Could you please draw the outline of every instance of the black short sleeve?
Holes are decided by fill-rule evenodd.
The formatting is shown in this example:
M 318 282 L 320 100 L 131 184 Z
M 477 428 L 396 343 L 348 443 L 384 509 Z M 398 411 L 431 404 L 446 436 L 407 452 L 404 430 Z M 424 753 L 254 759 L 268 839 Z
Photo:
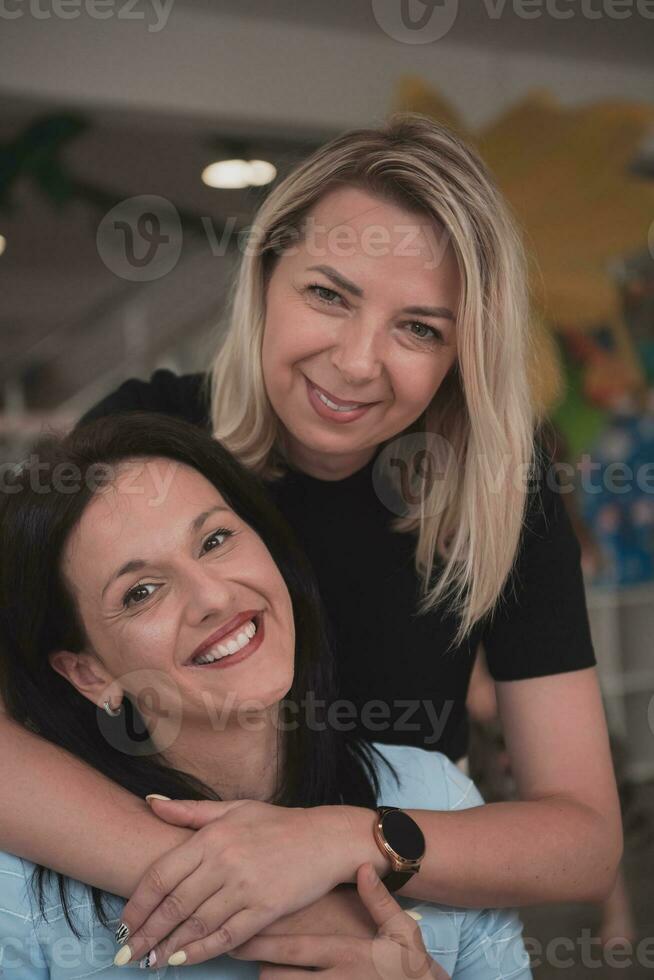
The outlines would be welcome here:
M 156 412 L 184 419 L 203 428 L 209 427 L 209 399 L 208 376 L 202 373 L 183 375 L 178 375 L 167 369 L 159 369 L 153 373 L 149 381 L 135 378 L 127 380 L 83 415 L 77 425 L 118 412 L 135 410 Z
M 503 590 L 500 603 L 481 636 L 491 676 L 498 681 L 515 680 L 566 672 L 593 666 L 596 662 L 591 638 L 580 558 L 581 550 L 568 515 L 547 453 L 539 446 L 539 469 L 534 489 L 530 494 L 518 555 L 512 572 Z

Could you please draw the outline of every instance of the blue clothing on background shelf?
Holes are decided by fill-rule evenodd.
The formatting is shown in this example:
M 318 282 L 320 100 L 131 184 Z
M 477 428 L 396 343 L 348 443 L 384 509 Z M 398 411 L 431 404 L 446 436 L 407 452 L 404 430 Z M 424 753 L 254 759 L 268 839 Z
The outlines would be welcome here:
M 201 964 L 186 967 L 156 966 L 143 973 L 137 963 L 115 968 L 113 958 L 118 949 L 113 933 L 101 925 L 94 913 L 90 888 L 81 882 L 71 882 L 70 897 L 71 915 L 82 937 L 78 939 L 70 929 L 61 910 L 56 876 L 51 876 L 47 883 L 46 922 L 40 913 L 28 881 L 35 865 L 11 854 L 0 852 L 0 974 L 4 980 L 80 980 L 91 977 L 124 977 L 127 971 L 139 970 L 139 976 L 166 977 L 172 980 L 257 980 L 258 964 L 236 960 L 224 955 Z M 422 915 L 419 923 L 428 953 L 456 980 L 523 980 L 532 976 L 522 936 L 522 925 L 514 909 L 465 909 L 424 902 L 399 895 L 398 900 L 404 909 L 415 909 Z M 377 762 L 380 784 L 379 804 L 419 809 L 454 810 L 483 805 L 483 800 L 473 783 L 445 755 L 411 746 L 374 745 L 395 769 L 399 778 L 399 786 L 385 765 Z M 111 895 L 112 927 L 118 924 L 125 899 Z

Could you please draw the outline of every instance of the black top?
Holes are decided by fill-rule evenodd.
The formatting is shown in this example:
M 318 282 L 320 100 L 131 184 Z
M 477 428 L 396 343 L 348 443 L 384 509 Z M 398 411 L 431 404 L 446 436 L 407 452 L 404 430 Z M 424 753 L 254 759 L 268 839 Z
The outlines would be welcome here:
M 596 665 L 591 641 L 580 562 L 580 548 L 560 497 L 542 477 L 539 494 L 531 494 L 519 555 L 493 619 L 481 621 L 463 646 L 446 652 L 455 630 L 455 619 L 441 611 L 415 615 L 421 587 L 414 565 L 415 536 L 391 531 L 392 515 L 372 488 L 373 461 L 342 481 L 323 481 L 295 470 L 268 484 L 271 495 L 296 532 L 314 568 L 330 621 L 339 678 L 339 696 L 353 703 L 356 710 L 333 706 L 330 720 L 372 741 L 406 744 L 442 751 L 455 761 L 466 754 L 468 737 L 465 700 L 476 649 L 482 641 L 492 677 L 504 681 L 554 674 Z M 149 410 L 180 417 L 211 430 L 202 373 L 180 376 L 164 369 L 156 371 L 149 382 L 131 378 L 86 414 L 80 422 L 121 410 Z

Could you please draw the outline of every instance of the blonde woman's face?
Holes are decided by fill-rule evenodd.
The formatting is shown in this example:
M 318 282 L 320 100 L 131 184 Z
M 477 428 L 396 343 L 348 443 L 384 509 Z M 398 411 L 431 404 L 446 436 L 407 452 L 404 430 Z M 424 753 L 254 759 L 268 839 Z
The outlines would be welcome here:
M 456 359 L 456 319 L 460 296 L 460 276 L 453 251 L 439 225 L 357 188 L 349 187 L 329 192 L 312 211 L 304 240 L 279 257 L 268 284 L 262 358 L 265 387 L 274 409 L 286 431 L 292 459 L 338 470 L 338 464 L 363 464 L 377 445 L 403 431 L 424 412 Z

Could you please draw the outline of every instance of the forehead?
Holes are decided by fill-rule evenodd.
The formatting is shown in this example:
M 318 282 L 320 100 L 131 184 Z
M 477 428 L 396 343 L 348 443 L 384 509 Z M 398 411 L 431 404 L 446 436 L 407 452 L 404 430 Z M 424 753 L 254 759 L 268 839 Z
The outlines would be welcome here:
M 414 288 L 419 285 L 427 289 L 444 277 L 454 285 L 458 279 L 456 258 L 447 232 L 437 219 L 430 215 L 409 210 L 355 186 L 333 189 L 323 196 L 310 211 L 303 226 L 303 238 L 292 243 L 289 252 L 281 256 L 289 271 L 304 271 L 307 267 L 328 264 L 344 274 L 351 273 L 353 279 L 363 285 L 367 274 L 383 283 L 389 279 L 405 281 L 410 275 Z
M 110 470 L 110 482 L 95 494 L 85 509 L 64 550 L 63 560 L 65 565 L 72 566 L 81 561 L 93 560 L 94 564 L 103 564 L 99 556 L 115 554 L 118 544 L 127 544 L 136 553 L 140 543 L 150 551 L 154 542 L 186 530 L 190 521 L 205 509 L 217 506 L 228 506 L 220 492 L 198 471 L 175 460 L 159 458 L 127 460 Z

